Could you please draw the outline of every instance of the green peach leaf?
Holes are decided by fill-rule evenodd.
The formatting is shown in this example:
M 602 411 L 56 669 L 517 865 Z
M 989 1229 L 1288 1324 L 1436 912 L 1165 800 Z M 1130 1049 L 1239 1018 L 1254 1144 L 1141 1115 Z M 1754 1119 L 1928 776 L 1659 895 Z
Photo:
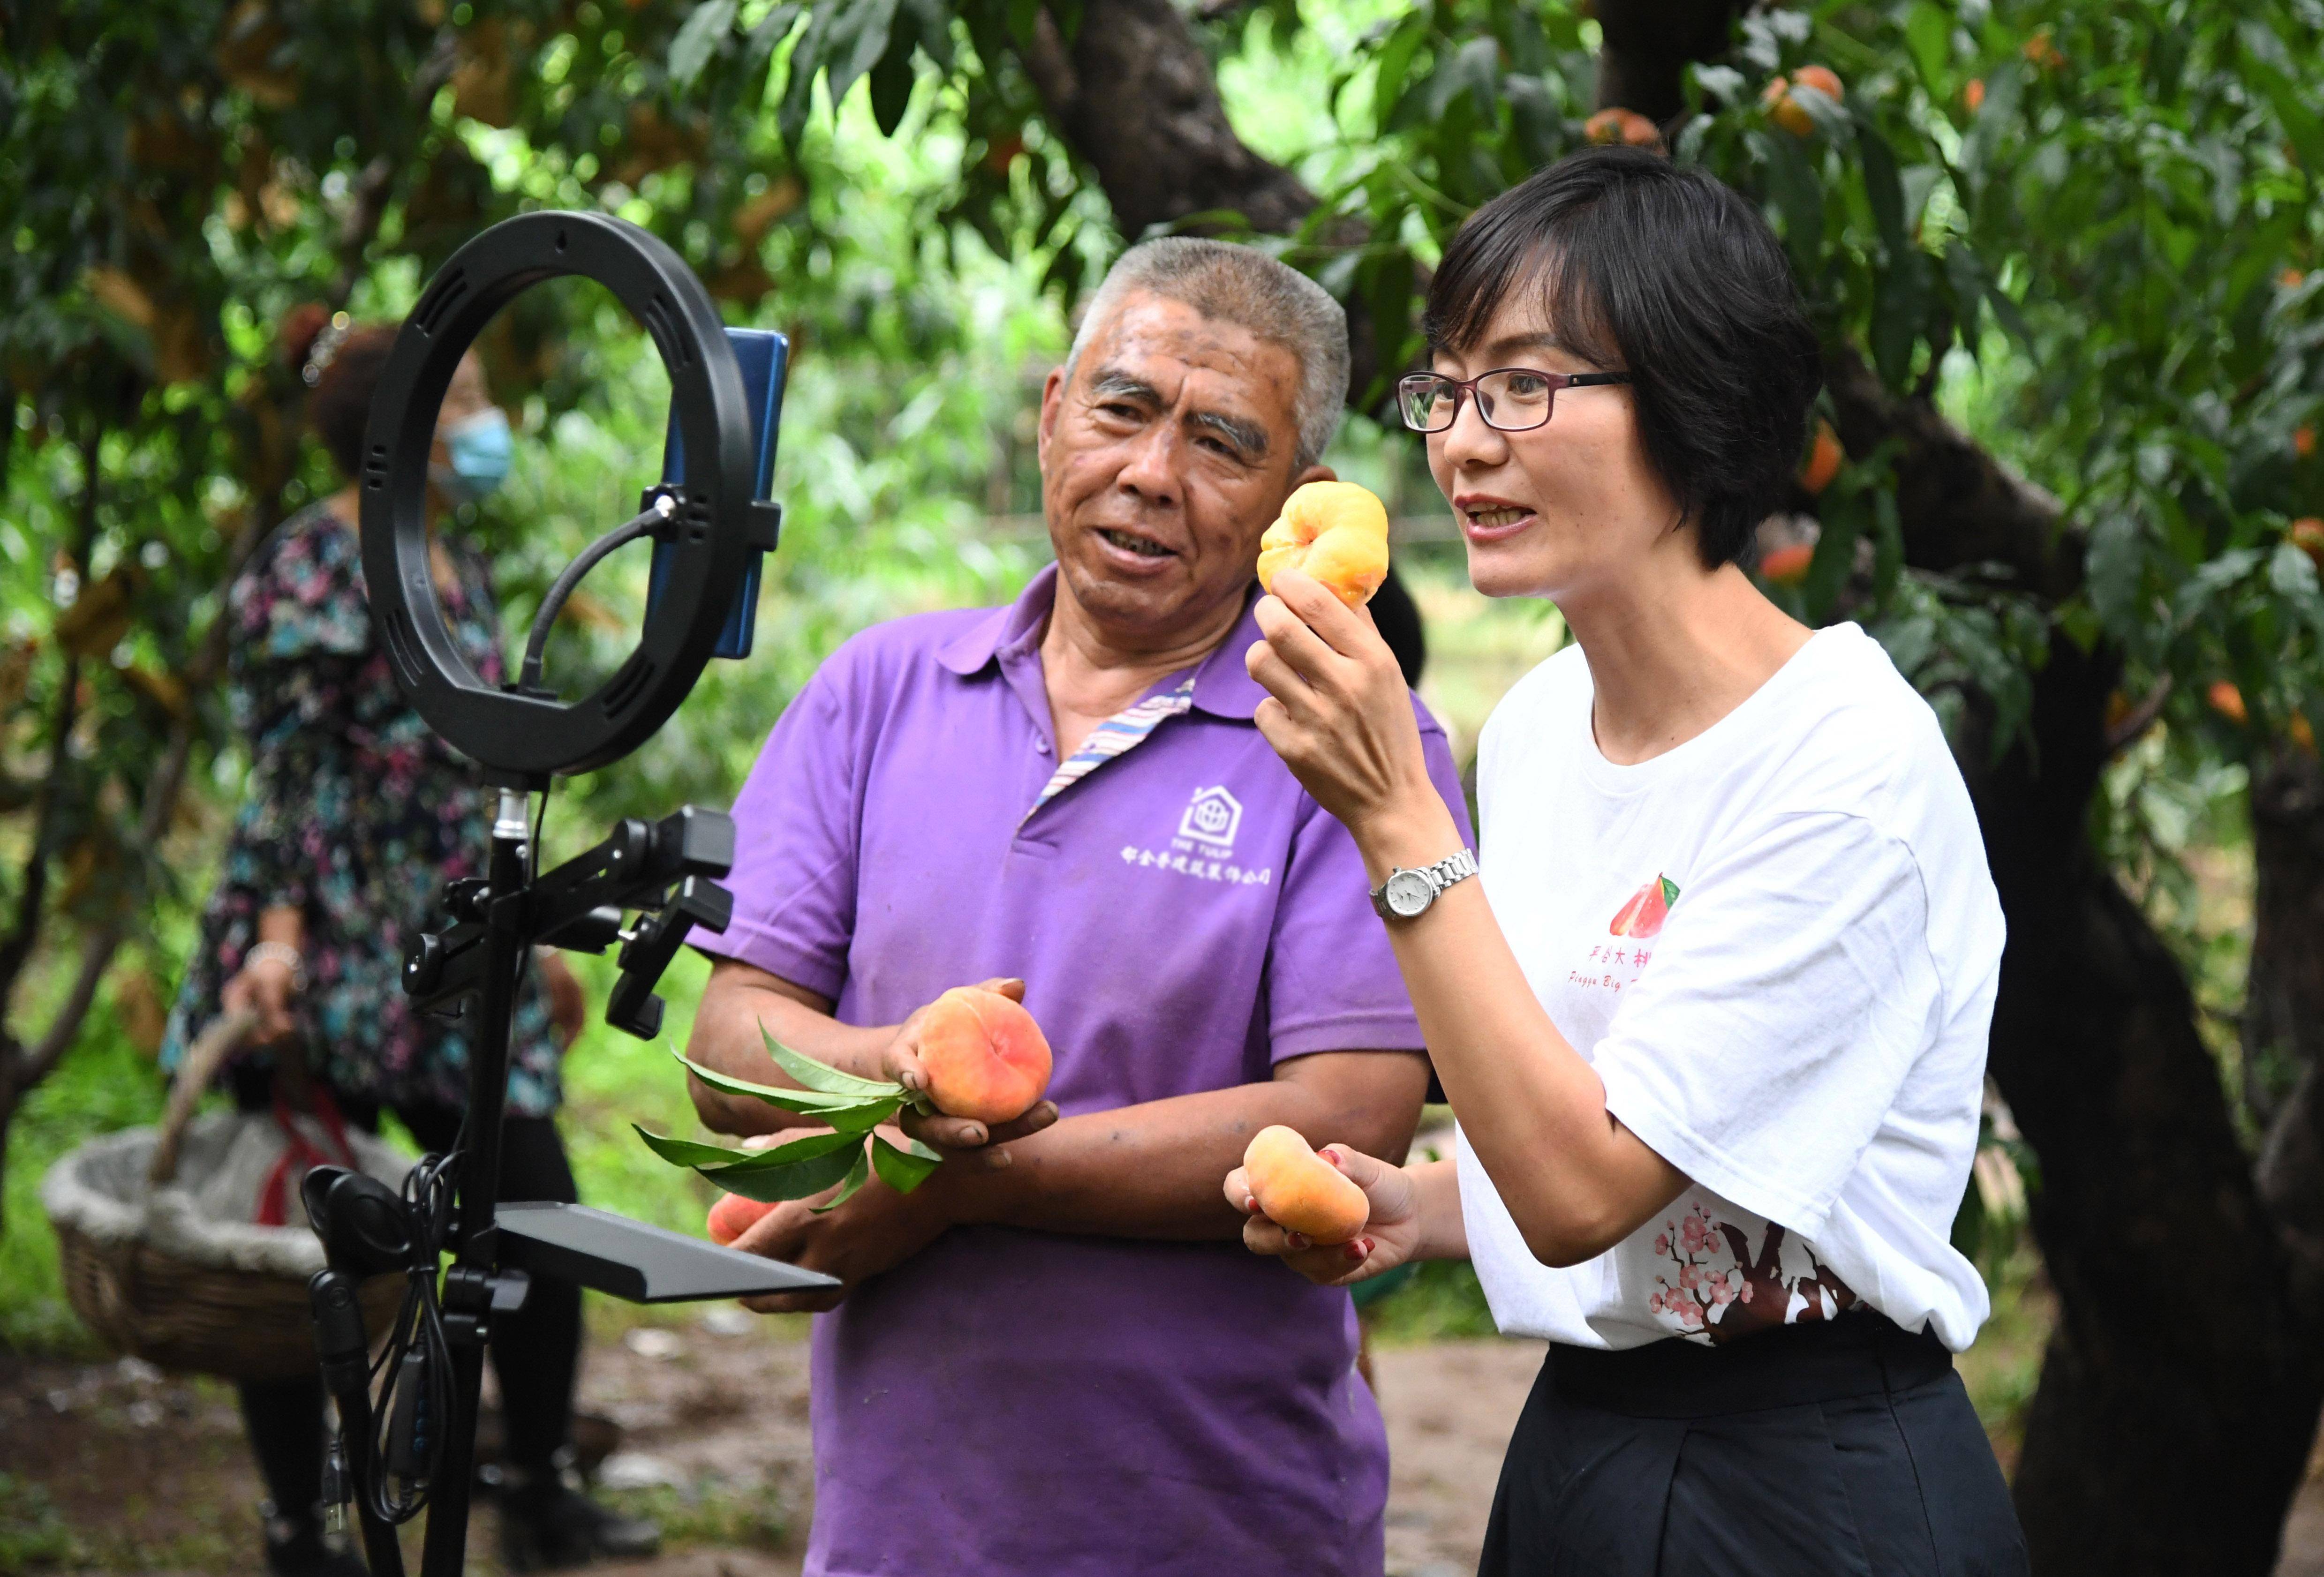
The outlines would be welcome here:
M 806 1090 L 863 1100 L 900 1096 L 903 1086 L 891 1081 L 864 1079 L 840 1070 L 780 1044 L 761 1025 L 761 1032 L 770 1059 Z
M 827 1213 L 844 1203 L 869 1180 L 870 1169 L 867 1151 L 860 1147 L 854 1154 L 853 1162 L 842 1180 L 838 1193 L 826 1203 L 810 1207 L 815 1214 Z
M 919 1141 L 907 1138 L 906 1148 L 899 1149 L 876 1132 L 872 1136 L 871 1151 L 872 1164 L 882 1181 L 900 1194 L 911 1193 L 942 1164 L 943 1156 Z
M 1680 891 L 1678 885 L 1667 878 L 1658 876 L 1664 903 L 1665 906 L 1676 903 Z
M 822 1156 L 843 1149 L 858 1136 L 844 1131 L 814 1132 L 783 1144 L 761 1150 L 735 1152 L 741 1158 L 722 1167 L 721 1170 L 769 1169 Z
M 672 1057 L 707 1086 L 721 1093 L 756 1099 L 800 1114 L 819 1116 L 828 1110 L 853 1107 L 863 1104 L 863 1096 L 766 1086 L 730 1077 L 696 1063 L 674 1050 Z M 899 1099 L 902 1094 L 900 1086 L 892 1086 Z
M 843 1144 L 814 1158 L 783 1165 L 728 1167 L 704 1170 L 701 1175 L 723 1190 L 769 1204 L 808 1197 L 822 1193 L 864 1164 L 860 1140 L 852 1135 L 825 1136 L 857 1140 L 853 1145 Z
M 866 1102 L 854 1105 L 823 1108 L 813 1114 L 815 1119 L 844 1132 L 858 1134 L 866 1133 L 881 1123 L 891 1121 L 907 1100 L 899 1095 Z
M 655 1134 L 633 1123 L 633 1130 L 661 1159 L 681 1167 L 698 1168 L 731 1165 L 753 1158 L 753 1152 Z

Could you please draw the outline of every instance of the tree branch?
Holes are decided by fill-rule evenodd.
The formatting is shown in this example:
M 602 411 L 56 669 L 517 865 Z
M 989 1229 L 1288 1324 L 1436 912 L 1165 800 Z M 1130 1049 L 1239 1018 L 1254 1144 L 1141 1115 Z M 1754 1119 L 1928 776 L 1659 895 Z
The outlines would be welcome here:
M 78 722 L 81 658 L 68 651 L 51 719 L 50 759 L 32 839 L 26 853 L 15 917 L 5 940 L 0 942 L 0 1026 L 5 1024 L 15 986 L 33 949 L 40 927 L 57 821 L 63 808 L 62 780 L 72 770 L 69 738 Z M 91 590 L 90 567 L 97 526 L 103 426 L 93 418 L 81 444 L 84 485 L 73 550 L 74 568 L 81 578 L 79 595 L 88 595 Z
M 1296 230 L 1317 201 L 1292 173 L 1252 153 L 1228 123 L 1208 60 L 1171 0 L 1085 0 L 1077 32 L 1068 46 L 1046 9 L 1038 16 L 1033 42 L 1019 53 L 1053 124 L 1094 169 L 1124 236 L 1134 242 L 1151 228 L 1220 209 L 1239 213 L 1255 231 L 1282 234 Z
M 1941 573 L 1987 563 L 2006 565 L 2015 586 L 2055 603 L 2079 590 L 2082 573 L 2082 534 L 2064 522 L 2062 507 L 2053 497 L 2008 470 L 1924 401 L 1893 395 L 1852 346 L 1828 346 L 1823 366 L 1841 442 L 1849 454 L 1861 456 L 1894 443 L 1898 508 L 1907 564 Z
M 383 151 L 373 157 L 353 182 L 350 205 L 341 223 L 334 247 L 340 265 L 325 303 L 335 311 L 345 307 L 362 274 L 364 255 L 382 222 L 405 161 Z M 448 23 L 438 29 L 422 62 L 413 75 L 409 96 L 417 114 L 408 124 L 424 128 L 428 124 L 426 109 L 438 90 L 449 80 L 457 64 L 457 31 Z

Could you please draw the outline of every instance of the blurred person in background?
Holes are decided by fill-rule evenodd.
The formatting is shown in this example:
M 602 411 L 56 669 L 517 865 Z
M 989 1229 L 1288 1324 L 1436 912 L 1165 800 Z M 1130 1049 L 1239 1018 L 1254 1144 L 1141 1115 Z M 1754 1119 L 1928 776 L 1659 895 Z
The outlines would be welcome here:
M 346 488 L 290 518 L 263 542 L 227 595 L 234 637 L 230 704 L 252 756 L 248 784 L 162 1048 L 166 1068 L 220 1014 L 248 1008 L 257 1024 L 227 1077 L 242 1109 L 266 1111 L 282 1096 L 370 1130 L 391 1110 L 427 1150 L 453 1149 L 464 1117 L 470 1049 L 466 1021 L 420 1015 L 401 990 L 401 958 L 413 938 L 438 922 L 445 883 L 483 874 L 491 804 L 475 766 L 441 741 L 403 698 L 373 629 L 363 579 L 356 485 Z M 582 1332 L 580 1290 L 570 1283 L 537 1280 L 521 1314 L 496 1322 L 492 1352 L 507 1431 L 500 1498 L 505 1561 L 519 1571 L 650 1551 L 659 1537 L 653 1525 L 619 1517 L 586 1499 L 565 1481 Z M 485 683 L 501 681 L 500 615 L 485 557 L 443 526 L 451 510 L 489 494 L 509 471 L 512 434 L 472 355 L 462 362 L 442 401 L 429 486 L 433 574 L 447 622 Z M 576 1201 L 576 1188 L 553 1117 L 560 1100 L 559 1057 L 586 1017 L 581 988 L 560 959 L 546 952 L 521 984 L 513 1019 L 500 1193 L 508 1200 Z M 242 1410 L 270 1498 L 264 1510 L 268 1568 L 275 1573 L 362 1573 L 359 1560 L 327 1549 L 320 1531 L 323 1394 L 318 1376 L 240 1385 Z M 371 404 L 397 332 L 393 325 L 355 325 L 313 306 L 294 312 L 282 332 L 284 357 L 309 390 L 309 420 L 345 479 L 355 477 Z

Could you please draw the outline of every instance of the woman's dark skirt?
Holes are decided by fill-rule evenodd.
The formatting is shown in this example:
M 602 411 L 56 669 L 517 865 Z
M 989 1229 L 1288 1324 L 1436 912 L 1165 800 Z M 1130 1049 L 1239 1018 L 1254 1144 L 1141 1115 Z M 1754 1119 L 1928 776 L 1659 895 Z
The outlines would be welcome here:
M 1754 1334 L 1717 1349 L 1671 1339 L 1618 1352 L 1554 1345 L 1514 1432 L 1491 1515 L 1479 1577 L 1795 1577 L 1832 1572 L 1895 1577 L 2023 1577 L 2028 1557 L 1998 1465 L 1943 1344 L 1868 1311 Z

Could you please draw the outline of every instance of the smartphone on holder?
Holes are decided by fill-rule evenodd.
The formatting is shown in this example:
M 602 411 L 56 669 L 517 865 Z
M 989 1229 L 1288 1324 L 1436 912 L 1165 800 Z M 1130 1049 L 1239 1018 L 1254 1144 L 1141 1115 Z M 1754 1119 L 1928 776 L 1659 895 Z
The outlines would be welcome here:
M 788 371 L 788 339 L 779 332 L 728 326 L 724 331 L 740 366 L 753 428 L 752 500 L 763 502 L 770 498 L 779 417 Z M 752 652 L 764 549 L 751 554 L 713 656 L 733 659 L 746 657 Z M 668 430 L 661 480 L 664 484 L 681 484 L 685 480 L 685 458 L 674 409 Z M 650 620 L 664 588 L 672 546 L 657 543 L 650 570 L 647 610 Z

